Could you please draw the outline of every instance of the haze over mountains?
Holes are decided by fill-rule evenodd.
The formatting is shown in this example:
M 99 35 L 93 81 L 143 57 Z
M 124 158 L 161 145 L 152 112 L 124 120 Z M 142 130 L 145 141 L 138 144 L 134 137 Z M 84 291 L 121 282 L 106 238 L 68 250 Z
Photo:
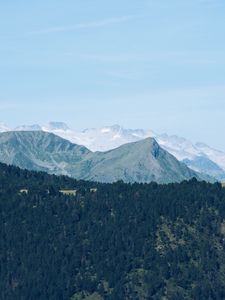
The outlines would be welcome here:
M 203 173 L 214 177 L 218 180 L 225 181 L 225 153 L 221 151 L 214 149 L 203 143 L 198 143 L 194 144 L 185 138 L 176 136 L 177 135 L 170 136 L 166 134 L 157 134 L 151 130 L 137 129 L 126 129 L 118 125 L 108 126 L 101 128 L 95 128 L 87 129 L 81 132 L 75 131 L 71 129 L 63 122 L 51 122 L 46 126 L 42 126 L 37 124 L 33 125 L 23 125 L 11 130 L 18 131 L 44 131 L 53 133 L 75 144 L 82 145 L 93 151 L 106 151 L 114 149 L 122 145 L 142 140 L 150 137 L 154 138 L 160 146 L 196 172 Z M 6 125 L 2 124 L 0 126 L 0 132 L 5 132 L 10 130 Z

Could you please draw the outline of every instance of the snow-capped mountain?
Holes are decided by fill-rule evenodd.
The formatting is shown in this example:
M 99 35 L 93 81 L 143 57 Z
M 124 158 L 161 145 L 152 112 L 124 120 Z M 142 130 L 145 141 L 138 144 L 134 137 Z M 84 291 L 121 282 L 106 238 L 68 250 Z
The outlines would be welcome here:
M 50 131 L 65 131 L 69 130 L 69 128 L 67 124 L 63 122 L 51 122 L 45 127 L 42 128 L 47 130 L 45 131 L 49 130 Z
M 5 132 L 10 131 L 10 128 L 6 125 L 4 123 L 0 122 L 0 132 Z
M 118 125 L 108 126 L 101 128 L 95 128 L 87 129 L 81 132 L 77 132 L 69 129 L 67 125 L 62 123 L 57 123 L 59 126 L 47 126 L 41 128 L 45 131 L 51 132 L 74 143 L 85 146 L 92 151 L 101 151 L 101 152 L 114 149 L 124 144 L 138 141 L 150 137 L 154 137 L 160 146 L 176 157 L 178 160 L 183 162 L 196 171 L 213 176 L 220 180 L 225 180 L 225 153 L 212 148 L 202 143 L 195 144 L 185 138 L 174 135 L 170 136 L 166 134 L 157 134 L 151 130 L 137 129 L 126 129 Z
M 186 162 L 187 160 L 191 161 L 195 161 L 195 171 L 203 171 L 201 168 L 203 167 L 202 163 L 198 168 L 196 162 L 198 161 L 200 162 L 199 158 L 205 158 L 204 162 L 207 169 L 206 159 L 211 161 L 218 166 L 225 172 L 225 153 L 221 151 L 214 149 L 207 145 L 202 143 L 198 143 L 194 144 L 188 140 L 181 137 L 175 136 L 169 136 L 165 134 L 163 135 L 159 135 L 155 138 L 160 145 L 162 147 L 176 157 L 178 160 Z M 212 165 L 209 167 L 212 168 Z
M 42 131 L 42 127 L 40 125 L 36 124 L 32 125 L 22 125 L 15 128 L 14 131 Z
M 46 132 L 52 133 L 71 142 L 75 144 L 82 145 L 88 147 L 86 146 L 92 143 L 89 141 L 87 136 L 81 132 L 75 131 L 69 128 L 67 124 L 62 122 L 51 122 L 45 126 L 42 126 L 42 130 Z M 89 146 L 88 148 L 91 150 L 91 149 Z
M 109 150 L 114 149 L 124 144 L 134 142 L 150 137 L 155 137 L 155 133 L 150 130 L 135 129 L 126 129 L 118 125 L 112 125 L 114 126 L 109 126 L 101 128 L 97 128 L 87 129 L 82 132 L 82 135 L 85 136 L 88 142 L 85 146 L 89 148 L 90 150 L 95 151 L 105 151 Z
M 99 151 L 103 152 L 117 148 L 122 145 L 133 142 L 139 141 L 150 137 L 154 137 L 160 146 L 177 158 L 178 160 L 183 162 L 195 171 L 213 176 L 220 180 L 225 181 L 225 153 L 221 151 L 214 149 L 207 145 L 202 143 L 197 143 L 195 144 L 185 138 L 174 135 L 170 136 L 166 134 L 157 134 L 151 130 L 137 129 L 126 129 L 119 125 L 108 126 L 100 128 L 94 128 L 86 129 L 81 132 L 72 130 L 68 125 L 62 122 L 51 122 L 45 126 L 42 126 L 37 124 L 33 125 L 26 125 L 20 126 L 12 130 L 5 125 L 0 123 L 0 132 L 11 131 L 43 131 L 52 133 L 73 143 L 76 144 L 85 146 L 92 151 Z
M 157 135 L 156 137 L 157 141 L 161 146 L 172 154 L 179 160 L 181 161 L 185 159 L 189 159 L 191 160 L 195 158 L 196 156 L 201 155 L 199 151 L 193 143 L 182 137 L 179 137 L 174 135 L 170 136 L 166 134 L 161 134 L 163 135 Z
M 225 173 L 224 170 L 211 160 L 204 156 L 198 156 L 192 160 L 186 159 L 182 161 L 191 169 L 201 173 L 205 173 L 210 174 L 210 175 L 218 180 L 224 181 L 225 177 Z
M 72 130 L 64 123 L 58 122 L 50 122 L 47 126 L 43 126 L 42 129 L 44 131 L 53 133 L 59 136 L 68 140 L 73 143 L 86 146 L 88 148 L 92 151 L 101 151 L 101 152 L 114 149 L 122 145 L 127 143 L 134 142 L 144 139 L 148 137 L 155 137 L 155 133 L 149 130 L 145 130 L 139 129 L 135 130 L 129 129 L 125 129 L 119 125 L 115 125 L 101 128 L 97 128 L 85 129 L 84 131 L 80 132 Z
M 225 170 L 225 153 L 221 151 L 214 149 L 203 143 L 197 143 L 196 146 L 199 150 L 200 151 L 206 155 L 208 157 L 214 162 L 220 166 Z

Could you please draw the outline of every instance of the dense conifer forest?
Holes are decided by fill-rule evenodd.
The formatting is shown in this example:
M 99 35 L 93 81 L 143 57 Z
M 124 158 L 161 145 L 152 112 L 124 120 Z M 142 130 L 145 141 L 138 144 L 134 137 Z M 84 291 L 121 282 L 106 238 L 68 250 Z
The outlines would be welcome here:
M 50 300 L 92 300 L 108 299 L 113 300 L 139 299 L 168 300 L 194 299 L 199 300 L 218 300 L 225 299 L 225 190 L 219 183 L 211 184 L 194 179 L 177 184 L 159 185 L 155 183 L 145 184 L 126 184 L 119 182 L 112 184 L 100 184 L 76 180 L 63 176 L 58 177 L 42 173 L 32 172 L 0 164 L 0 300 L 34 300 L 39 299 Z M 68 189 L 76 189 L 76 195 L 65 195 L 59 191 Z

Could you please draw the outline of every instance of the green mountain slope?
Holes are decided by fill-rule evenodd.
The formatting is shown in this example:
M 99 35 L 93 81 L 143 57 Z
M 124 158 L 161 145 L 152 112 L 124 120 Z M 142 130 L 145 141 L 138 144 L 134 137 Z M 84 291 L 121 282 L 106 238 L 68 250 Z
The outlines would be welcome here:
M 73 144 L 53 134 L 36 131 L 31 132 L 9 132 L 0 134 L 0 162 L 14 165 L 31 170 L 44 171 L 53 174 L 62 175 L 67 175 L 78 179 L 93 180 L 103 182 L 113 182 L 119 180 L 126 182 L 148 182 L 155 181 L 159 183 L 179 182 L 186 179 L 190 179 L 193 177 L 201 178 L 201 176 L 188 168 L 159 146 L 155 140 L 150 138 L 137 142 L 124 145 L 116 149 L 106 152 L 90 152 L 87 148 Z
M 121 179 L 125 182 L 148 182 L 155 181 L 159 183 L 177 182 L 194 177 L 198 175 L 176 159 L 171 155 L 160 147 L 155 140 L 150 138 L 137 142 L 128 144 L 121 146 L 118 148 L 104 153 L 100 152 L 95 153 L 92 159 L 93 167 L 88 175 L 85 179 L 95 180 L 103 182 L 113 182 Z
M 73 144 L 51 133 L 46 133 L 39 131 L 31 131 L 29 132 L 9 132 L 0 134 L 0 160 L 1 162 L 14 165 L 31 170 L 44 171 L 60 175 L 72 175 L 76 177 L 82 177 L 82 171 L 79 167 L 84 169 L 82 162 L 84 157 L 91 152 L 87 148 Z

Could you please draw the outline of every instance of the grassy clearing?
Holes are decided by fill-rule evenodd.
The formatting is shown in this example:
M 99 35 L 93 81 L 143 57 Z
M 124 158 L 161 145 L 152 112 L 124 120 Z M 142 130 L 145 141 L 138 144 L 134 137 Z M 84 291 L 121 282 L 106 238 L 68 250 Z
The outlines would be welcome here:
M 60 190 L 59 192 L 65 195 L 71 195 L 76 196 L 77 190 Z

